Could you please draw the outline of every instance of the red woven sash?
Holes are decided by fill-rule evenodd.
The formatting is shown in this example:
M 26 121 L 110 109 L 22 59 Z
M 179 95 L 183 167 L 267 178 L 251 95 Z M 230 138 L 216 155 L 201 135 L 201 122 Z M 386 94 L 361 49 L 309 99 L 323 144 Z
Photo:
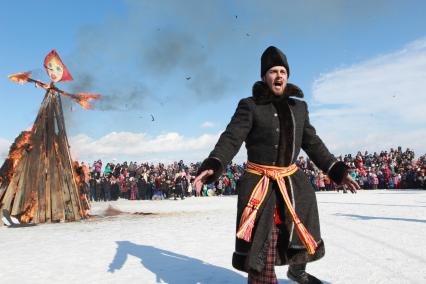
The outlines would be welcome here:
M 276 181 L 294 223 L 299 236 L 310 254 L 314 254 L 317 247 L 316 242 L 301 222 L 292 206 L 289 196 L 287 192 L 284 177 L 289 176 L 296 172 L 298 169 L 295 163 L 288 167 L 279 167 L 259 165 L 254 163 L 248 162 L 246 171 L 255 174 L 263 176 L 256 185 L 244 210 L 241 218 L 237 232 L 237 238 L 250 242 L 251 241 L 252 233 L 258 210 L 266 197 L 269 186 L 270 178 Z

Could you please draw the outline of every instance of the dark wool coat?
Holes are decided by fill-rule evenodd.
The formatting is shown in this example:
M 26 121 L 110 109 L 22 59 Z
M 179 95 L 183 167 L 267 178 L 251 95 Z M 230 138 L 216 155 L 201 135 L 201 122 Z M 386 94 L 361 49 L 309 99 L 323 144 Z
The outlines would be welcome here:
M 304 94 L 296 85 L 287 84 L 284 95 L 279 97 L 273 95 L 268 86 L 262 82 L 256 82 L 253 87 L 253 96 L 241 100 L 231 120 L 226 129 L 221 135 L 214 149 L 200 167 L 199 173 L 207 169 L 214 169 L 214 174 L 206 179 L 206 183 L 214 182 L 221 174 L 226 166 L 238 152 L 244 141 L 247 149 L 248 161 L 263 165 L 288 166 L 295 163 L 301 148 L 305 151 L 313 162 L 322 170 L 329 175 L 332 180 L 340 184 L 346 171 L 346 166 L 341 162 L 337 162 L 317 135 L 315 130 L 309 121 L 307 103 L 293 97 L 302 98 Z M 250 268 L 260 272 L 264 268 L 271 230 L 274 223 L 274 210 L 276 205 L 283 213 L 284 223 L 280 225 L 282 232 L 279 236 L 277 246 L 278 251 L 276 265 L 305 263 L 321 258 L 325 252 L 320 232 L 319 219 L 315 192 L 303 170 L 299 170 L 286 179 L 287 190 L 292 201 L 293 207 L 302 222 L 317 242 L 318 248 L 314 255 L 309 255 L 303 244 L 299 238 L 289 214 L 283 203 L 283 199 L 276 183 L 271 181 L 266 198 L 258 212 L 250 243 L 240 239 L 236 239 L 236 247 L 233 257 L 233 266 L 237 269 L 248 272 Z M 237 228 L 243 211 L 249 200 L 251 193 L 261 176 L 245 172 L 238 181 L 237 187 L 238 197 L 237 220 Z

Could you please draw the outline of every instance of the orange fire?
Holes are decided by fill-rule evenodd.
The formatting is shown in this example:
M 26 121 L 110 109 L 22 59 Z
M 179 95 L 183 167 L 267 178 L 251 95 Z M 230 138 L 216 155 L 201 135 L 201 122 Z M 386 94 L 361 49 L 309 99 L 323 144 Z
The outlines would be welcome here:
M 33 220 L 34 214 L 37 209 L 37 201 L 36 194 L 35 192 L 31 192 L 31 203 L 25 207 L 24 214 L 21 216 L 20 221 L 24 223 L 31 223 Z
M 10 181 L 12 178 L 17 164 L 25 152 L 23 151 L 29 152 L 32 148 L 31 141 L 31 137 L 32 131 L 23 131 L 16 139 L 10 148 L 9 155 L 4 164 L 0 170 L 0 183 L 3 183 L 5 181 Z
M 73 161 L 73 168 L 74 178 L 78 187 L 80 186 L 81 180 L 80 173 L 80 169 L 79 162 L 77 161 Z
M 82 206 L 80 210 L 80 215 L 85 218 L 89 216 L 90 205 L 89 200 L 87 194 L 84 189 L 87 185 L 85 187 L 85 172 L 82 166 L 81 167 L 78 161 L 73 161 L 73 171 L 75 180 L 79 190 L 79 197 L 81 206 Z
M 85 109 L 92 109 L 92 107 L 89 102 L 92 100 L 97 99 L 98 99 L 102 96 L 98 94 L 78 93 L 80 94 L 77 94 L 73 95 L 73 97 L 79 105 L 83 107 Z
M 15 142 L 11 145 L 8 158 L 7 159 L 2 167 L 2 172 L 0 178 L 0 183 L 5 182 L 9 183 L 12 179 L 15 172 L 16 167 L 18 163 L 22 157 L 26 152 L 30 152 L 33 146 L 31 144 L 31 139 L 32 131 L 23 131 L 15 140 Z M 37 207 L 36 193 L 32 192 L 31 195 L 31 202 L 26 207 L 23 215 L 25 215 L 24 219 L 18 218 L 22 220 L 27 223 L 32 221 L 32 218 Z
M 18 73 L 12 74 L 8 76 L 9 79 L 20 84 L 23 84 L 29 80 L 31 76 L 31 72 L 22 72 Z
M 49 91 L 68 97 L 72 99 L 85 109 L 92 109 L 90 102 L 92 100 L 101 98 L 101 95 L 97 94 L 82 93 L 74 94 L 68 93 L 61 90 L 56 87 L 53 83 L 49 84 L 46 84 L 40 81 L 31 78 L 31 72 L 22 72 L 9 75 L 9 79 L 20 84 L 27 82 L 31 83 L 35 83 L 36 86 L 41 87 Z
M 32 132 L 30 131 L 23 131 L 19 137 L 17 139 L 14 144 L 12 144 L 10 152 L 8 158 L 12 160 L 14 166 L 10 169 L 9 174 L 10 179 L 13 175 L 13 172 L 17 164 L 21 158 L 24 153 L 24 150 L 28 151 L 27 152 L 31 151 L 32 147 L 31 142 L 31 136 Z

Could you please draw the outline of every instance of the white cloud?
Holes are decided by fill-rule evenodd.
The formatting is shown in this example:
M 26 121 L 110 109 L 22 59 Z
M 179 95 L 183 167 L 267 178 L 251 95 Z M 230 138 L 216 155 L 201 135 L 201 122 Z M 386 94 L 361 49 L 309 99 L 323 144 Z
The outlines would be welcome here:
M 174 132 L 167 133 L 156 136 L 151 136 L 145 133 L 119 132 L 112 132 L 96 140 L 85 134 L 80 134 L 69 138 L 72 158 L 80 161 L 91 162 L 100 159 L 107 161 L 117 160 L 118 161 L 158 162 L 169 163 L 176 161 L 183 160 L 188 163 L 201 161 L 205 159 L 213 148 L 219 137 L 220 133 L 214 134 L 204 134 L 197 137 L 186 137 L 178 133 Z M 0 160 L 2 164 L 8 154 L 11 142 L 0 137 Z M 240 152 L 235 156 L 234 161 L 241 163 L 246 160 L 245 146 L 243 145 Z
M 90 162 L 94 160 L 101 159 L 108 161 L 115 159 L 119 161 L 141 161 L 170 163 L 174 161 L 184 160 L 186 162 L 195 162 L 204 160 L 213 148 L 218 139 L 220 133 L 212 135 L 210 134 L 204 134 L 197 137 L 186 137 L 178 133 L 174 132 L 167 133 L 156 136 L 151 136 L 145 133 L 119 132 L 112 132 L 98 139 L 94 139 L 85 134 L 81 134 L 71 137 L 70 140 L 72 155 L 77 160 Z M 244 160 L 241 153 L 237 155 L 236 159 Z
M 378 56 L 370 60 L 364 61 L 349 67 L 343 68 L 322 75 L 313 83 L 313 93 L 314 103 L 317 108 L 311 114 L 311 120 L 326 143 L 335 154 L 352 153 L 360 149 L 375 151 L 388 149 L 399 145 L 415 149 L 418 155 L 426 152 L 426 144 L 422 142 L 426 136 L 426 98 L 426 38 L 418 40 L 407 45 L 402 49 L 392 53 Z
M 215 126 L 215 124 L 213 122 L 207 121 L 205 122 L 200 126 L 203 128 L 211 128 Z

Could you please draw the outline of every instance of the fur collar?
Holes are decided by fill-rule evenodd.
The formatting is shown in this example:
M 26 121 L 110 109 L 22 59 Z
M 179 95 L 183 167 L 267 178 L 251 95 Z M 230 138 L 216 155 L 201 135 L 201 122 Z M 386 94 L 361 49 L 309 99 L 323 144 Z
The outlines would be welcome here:
M 256 104 L 268 104 L 275 101 L 279 101 L 285 98 L 294 97 L 303 98 L 304 96 L 303 91 L 297 86 L 288 82 L 284 91 L 284 95 L 279 97 L 274 95 L 266 84 L 262 81 L 258 81 L 254 83 L 252 90 L 252 94 Z

